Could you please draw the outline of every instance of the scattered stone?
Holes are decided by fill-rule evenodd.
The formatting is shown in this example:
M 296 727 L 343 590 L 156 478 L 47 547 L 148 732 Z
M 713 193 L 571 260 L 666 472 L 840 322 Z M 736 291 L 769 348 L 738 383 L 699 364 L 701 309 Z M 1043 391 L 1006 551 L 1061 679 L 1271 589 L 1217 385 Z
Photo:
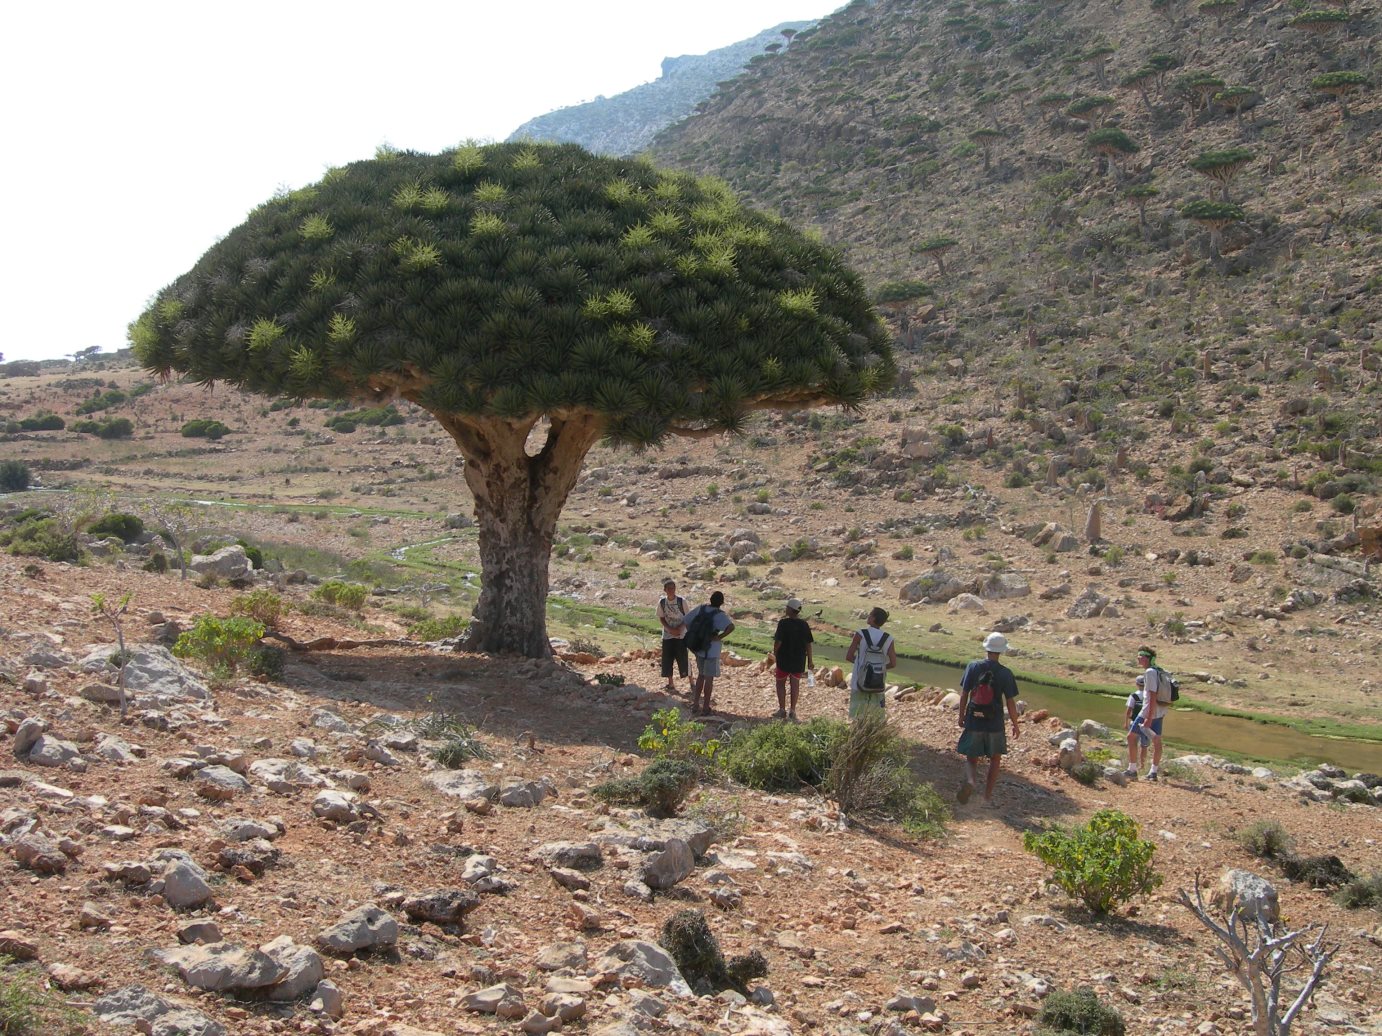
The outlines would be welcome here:
M 257 989 L 273 985 L 286 976 L 287 969 L 263 952 L 231 943 L 221 942 L 203 945 L 191 945 L 149 951 L 149 956 L 156 961 L 173 966 L 184 981 L 195 988 L 213 992 Z
M 322 1014 L 334 1019 L 340 1019 L 344 1014 L 344 998 L 340 989 L 332 981 L 324 980 L 317 985 L 309 1004 L 309 1010 L 315 1013 Z
M 250 784 L 245 778 L 228 767 L 220 765 L 207 765 L 196 772 L 194 788 L 198 795 L 211 801 L 227 801 L 239 794 L 250 790 Z
M 142 1031 L 161 1036 L 227 1036 L 223 1026 L 196 1010 L 167 1000 L 138 985 L 121 988 L 98 999 L 92 1006 L 93 1013 L 106 1024 L 120 1026 L 145 1025 Z
M 311 808 L 314 815 L 322 819 L 335 823 L 350 823 L 359 818 L 356 806 L 357 798 L 352 794 L 328 789 L 318 793 L 314 799 Z
M 14 929 L 7 929 L 0 932 L 0 955 L 9 957 L 16 961 L 22 962 L 36 959 L 38 955 L 38 947 L 36 942 Z
M 402 909 L 414 921 L 441 924 L 457 924 L 463 920 L 464 915 L 477 908 L 481 901 L 471 892 L 459 890 L 435 890 L 410 897 L 403 902 Z
M 336 923 L 319 933 L 317 942 L 331 952 L 343 954 L 395 944 L 398 937 L 398 925 L 393 917 L 375 905 L 368 905 L 355 910 Z
M 70 861 L 51 838 L 36 832 L 30 832 L 13 843 L 11 851 L 20 866 L 40 874 L 61 874 L 65 872 Z
M 1218 887 L 1211 896 L 1211 904 L 1226 915 L 1236 908 L 1244 918 L 1250 921 L 1258 918 L 1269 923 L 1278 922 L 1280 914 L 1278 893 L 1272 884 L 1265 879 L 1248 871 L 1239 869 L 1228 869 L 1221 875 Z
M 211 899 L 213 894 L 212 890 L 206 879 L 205 872 L 193 861 L 186 859 L 175 859 L 170 862 L 164 872 L 162 894 L 166 902 L 174 909 L 187 909 L 199 906 Z
M 661 852 L 654 853 L 645 860 L 641 869 L 641 878 L 644 884 L 653 889 L 664 889 L 673 887 L 693 872 L 695 864 L 693 853 L 687 843 L 678 838 L 669 838 Z
M 218 925 L 210 921 L 195 921 L 184 925 L 178 929 L 176 934 L 180 943 L 187 944 L 199 944 L 203 945 L 223 941 L 223 937 Z
M 599 973 L 635 979 L 648 987 L 660 988 L 664 987 L 679 995 L 690 996 L 692 991 L 671 957 L 660 946 L 641 940 L 626 940 L 614 944 L 596 964 L 595 969 Z
M 310 947 L 298 944 L 290 937 L 285 934 L 260 947 L 260 951 L 284 969 L 284 973 L 267 993 L 270 1001 L 283 1002 L 297 1000 L 314 991 L 324 977 L 324 964 L 319 954 Z

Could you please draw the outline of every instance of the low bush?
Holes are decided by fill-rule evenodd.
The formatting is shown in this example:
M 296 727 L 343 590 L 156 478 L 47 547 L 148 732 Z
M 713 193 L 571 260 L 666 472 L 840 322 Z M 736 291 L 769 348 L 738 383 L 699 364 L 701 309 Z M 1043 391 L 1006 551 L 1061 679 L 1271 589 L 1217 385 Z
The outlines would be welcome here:
M 1070 769 L 1070 774 L 1076 781 L 1087 786 L 1095 786 L 1103 773 L 1103 767 L 1097 762 L 1091 759 L 1084 759 Z
M 638 738 L 638 748 L 651 753 L 658 759 L 668 758 L 689 761 L 700 766 L 713 762 L 722 743 L 715 739 L 705 739 L 705 724 L 684 720 L 678 707 L 653 712 L 650 723 Z
M 738 733 L 721 748 L 720 763 L 727 774 L 741 784 L 761 790 L 798 790 L 804 785 L 819 786 L 828 776 L 832 752 L 848 731 L 848 724 L 818 716 L 805 724 L 768 723 Z
M 286 655 L 282 649 L 274 646 L 261 645 L 251 650 L 245 664 L 247 671 L 254 677 L 272 681 L 281 681 L 283 675 Z
M 697 783 L 700 771 L 696 765 L 685 760 L 665 758 L 655 760 L 637 775 L 618 779 L 598 785 L 592 789 L 592 794 L 602 801 L 613 804 L 640 807 L 654 816 L 666 817 L 674 814 Z
M 1091 988 L 1083 987 L 1072 991 L 1054 990 L 1044 1000 L 1036 1019 L 1039 1026 L 1038 1033 L 1048 1036 L 1123 1036 L 1126 1030 L 1124 1019 L 1116 1009 L 1103 1003 Z
M 10 527 L 0 531 L 0 544 L 16 555 L 42 558 L 53 562 L 79 562 L 82 558 L 82 548 L 75 532 L 50 514 L 36 511 L 26 511 L 17 516 Z
M 1336 855 L 1321 855 L 1301 857 L 1289 853 L 1280 857 L 1278 862 L 1284 875 L 1290 880 L 1302 882 L 1316 889 L 1338 888 L 1352 882 L 1356 877 Z
M 757 951 L 725 960 L 717 940 L 700 910 L 688 909 L 673 914 L 663 925 L 659 941 L 676 963 L 680 972 L 697 995 L 714 995 L 725 989 L 733 989 L 744 995 L 749 994 L 748 981 L 766 976 L 768 969 L 767 960 Z
M 1279 859 L 1289 854 L 1293 846 L 1293 839 L 1281 824 L 1275 820 L 1259 820 L 1249 825 L 1237 834 L 1237 841 L 1242 847 L 1254 856 L 1263 859 Z
M 221 421 L 210 419 L 195 419 L 185 423 L 181 429 L 181 436 L 191 438 L 200 437 L 215 441 L 230 433 L 231 429 Z
M 260 623 L 267 629 L 276 629 L 286 607 L 285 603 L 280 595 L 272 590 L 261 588 L 252 591 L 236 599 L 231 605 L 230 610 L 233 615 L 246 616 Z
M 330 580 L 323 583 L 313 591 L 313 597 L 328 604 L 354 611 L 360 611 L 370 591 L 363 585 L 336 580 Z
M 625 681 L 625 677 L 621 674 L 605 672 L 597 672 L 595 676 L 596 683 L 602 686 L 620 687 L 624 685 Z
M 1091 912 L 1102 915 L 1139 894 L 1148 894 L 1161 885 L 1163 878 L 1153 870 L 1152 862 L 1156 849 L 1153 843 L 1139 838 L 1137 823 L 1119 810 L 1105 809 L 1095 813 L 1087 824 L 1067 829 L 1058 827 L 1043 832 L 1027 831 L 1023 838 L 1023 847 L 1053 869 L 1053 880 L 1070 895 L 1081 900 Z
M 218 676 L 232 675 L 250 662 L 254 651 L 265 631 L 264 625 L 246 616 L 221 619 L 211 615 L 203 615 L 198 617 L 192 628 L 180 635 L 173 648 L 173 654 L 181 658 L 195 659 L 205 664 Z
M 1370 908 L 1382 914 L 1382 870 L 1375 870 L 1366 875 L 1357 875 L 1339 889 L 1334 898 L 1338 904 L 1348 909 Z
M 127 544 L 133 542 L 143 535 L 145 526 L 142 519 L 135 515 L 124 513 L 112 512 L 106 514 L 89 526 L 87 532 L 94 536 L 115 536 Z
M 21 492 L 28 489 L 32 482 L 32 474 L 30 468 L 22 462 L 12 460 L 0 462 L 0 491 L 7 492 Z
M 436 641 L 458 637 L 465 633 L 469 625 L 469 618 L 460 613 L 443 617 L 429 617 L 420 619 L 409 626 L 408 631 L 411 636 L 423 641 Z
M 65 420 L 54 413 L 49 412 L 22 419 L 18 423 L 21 431 L 40 431 L 61 430 L 65 428 Z

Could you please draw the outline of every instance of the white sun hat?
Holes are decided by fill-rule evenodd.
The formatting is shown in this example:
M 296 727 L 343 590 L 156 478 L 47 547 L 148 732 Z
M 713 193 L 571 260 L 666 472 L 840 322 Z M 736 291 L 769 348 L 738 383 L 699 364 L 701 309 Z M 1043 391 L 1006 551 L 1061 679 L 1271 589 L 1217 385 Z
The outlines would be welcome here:
M 988 635 L 983 644 L 985 652 L 1000 653 L 1005 653 L 1008 649 L 1008 643 L 1005 637 L 1002 633 L 994 632 Z

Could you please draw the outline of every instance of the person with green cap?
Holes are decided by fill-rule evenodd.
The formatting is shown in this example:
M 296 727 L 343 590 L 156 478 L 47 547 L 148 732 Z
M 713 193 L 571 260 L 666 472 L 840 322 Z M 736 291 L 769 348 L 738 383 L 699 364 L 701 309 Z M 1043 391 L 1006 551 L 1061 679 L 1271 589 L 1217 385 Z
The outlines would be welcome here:
M 1133 722 L 1133 729 L 1150 735 L 1151 765 L 1146 775 L 1147 780 L 1156 782 L 1159 778 L 1159 766 L 1162 756 L 1162 734 L 1164 717 L 1170 710 L 1169 688 L 1162 685 L 1162 672 L 1156 664 L 1156 651 L 1145 644 L 1138 649 L 1137 665 L 1144 670 L 1142 677 L 1142 710 Z M 1125 778 L 1134 779 L 1138 776 L 1138 767 L 1130 748 L 1130 760 L 1128 768 L 1124 772 Z M 1141 755 L 1146 759 L 1148 748 L 1143 747 Z

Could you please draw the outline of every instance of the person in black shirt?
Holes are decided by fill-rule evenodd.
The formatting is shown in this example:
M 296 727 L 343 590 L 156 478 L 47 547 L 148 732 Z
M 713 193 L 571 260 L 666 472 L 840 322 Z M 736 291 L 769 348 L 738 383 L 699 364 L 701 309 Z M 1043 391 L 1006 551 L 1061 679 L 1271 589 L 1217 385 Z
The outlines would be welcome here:
M 812 633 L 808 623 L 799 616 L 804 603 L 799 599 L 793 598 L 786 602 L 786 615 L 779 621 L 774 636 L 773 652 L 775 660 L 776 693 L 779 706 L 774 718 L 796 720 L 801 678 L 808 668 L 813 668 Z M 790 681 L 790 708 L 787 699 L 787 686 Z

